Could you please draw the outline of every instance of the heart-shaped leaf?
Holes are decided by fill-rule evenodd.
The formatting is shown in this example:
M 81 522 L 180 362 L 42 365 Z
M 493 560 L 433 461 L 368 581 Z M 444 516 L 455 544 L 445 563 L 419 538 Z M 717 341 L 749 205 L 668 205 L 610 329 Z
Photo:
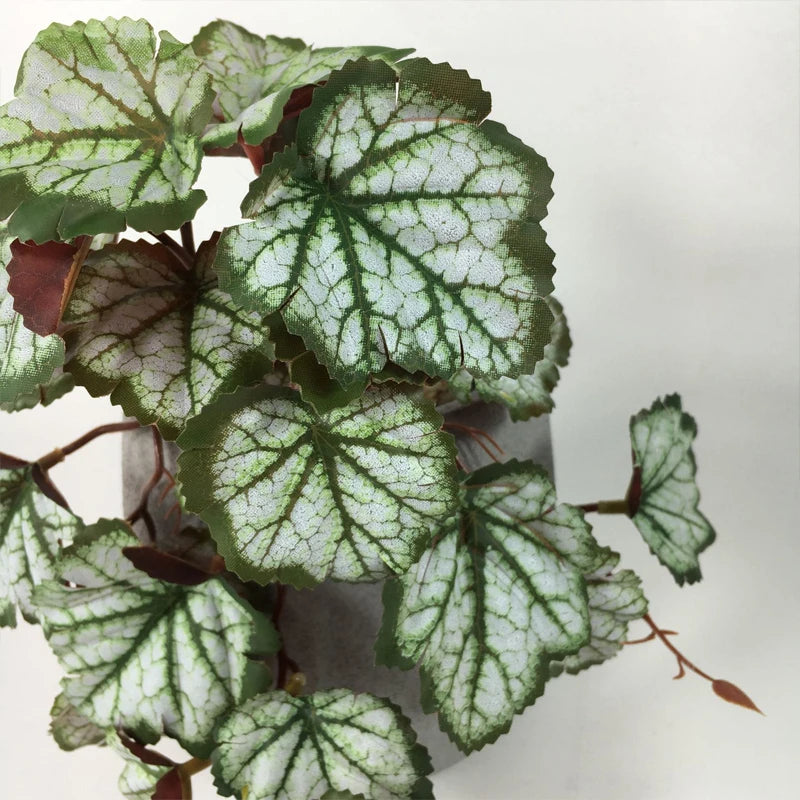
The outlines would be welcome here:
M 14 308 L 14 299 L 8 291 L 9 275 L 6 268 L 11 259 L 10 245 L 13 240 L 4 223 L 0 223 L 0 409 L 13 410 L 34 406 L 38 400 L 40 386 L 48 383 L 56 369 L 63 364 L 65 352 L 63 339 L 55 335 L 40 336 L 25 327 L 23 317 Z
M 220 716 L 267 685 L 270 676 L 265 665 L 254 660 L 278 649 L 277 636 L 269 620 L 251 609 L 218 577 L 192 588 L 160 582 L 137 570 L 120 551 L 138 543 L 127 525 L 119 521 L 101 520 L 84 534 L 62 557 L 58 575 L 71 586 L 51 581 L 37 587 L 35 601 L 51 646 L 69 675 L 62 682 L 65 698 L 94 723 L 102 728 L 123 727 L 143 742 L 154 743 L 163 733 L 175 737 L 193 755 L 206 758 L 213 747 L 212 731 Z
M 283 691 L 273 691 L 254 698 L 235 710 L 220 726 L 218 747 L 213 756 L 212 769 L 217 787 L 224 796 L 235 795 L 253 800 L 318 800 L 323 797 L 357 796 L 386 800 L 422 800 L 433 797 L 431 784 L 425 776 L 432 771 L 430 759 L 424 747 L 418 744 L 409 722 L 391 702 L 366 694 L 356 694 L 344 689 L 334 689 L 296 698 Z
M 216 240 L 202 244 L 190 268 L 185 267 L 165 245 L 125 241 L 88 254 L 64 318 L 70 355 L 67 367 L 78 383 L 95 395 L 111 393 L 111 400 L 145 425 L 156 421 L 164 437 L 175 439 L 189 417 L 197 415 L 201 409 L 223 393 L 261 379 L 272 367 L 272 350 L 260 315 L 241 310 L 217 285 L 217 278 L 211 268 Z
M 210 116 L 213 97 L 210 77 L 188 47 L 162 31 L 159 46 L 152 28 L 145 20 L 110 19 L 64 25 L 56 22 L 40 33 L 24 55 L 15 90 L 17 97 L 0 109 L 0 219 L 14 212 L 9 228 L 19 239 L 40 242 L 96 233 L 122 231 L 126 226 L 159 232 L 176 228 L 193 217 L 206 195 L 191 188 L 198 174 L 202 155 L 199 138 Z
M 544 357 L 536 364 L 533 374 L 516 378 L 504 377 L 494 379 L 474 378 L 463 368 L 450 380 L 449 385 L 457 399 L 465 403 L 469 401 L 473 390 L 485 401 L 502 403 L 507 407 L 513 420 L 526 420 L 532 417 L 550 413 L 554 407 L 552 393 L 559 379 L 559 367 L 566 366 L 572 344 L 563 307 L 554 297 L 550 296 L 545 299 L 553 315 L 553 321 L 550 327 L 550 341 L 544 349 Z
M 386 583 L 384 594 L 385 616 L 376 648 L 378 663 L 405 668 L 420 664 L 423 709 L 439 712 L 440 726 L 465 753 L 481 748 L 508 730 L 514 717 L 542 694 L 548 674 L 548 662 L 576 652 L 589 641 L 590 629 L 586 590 L 581 574 L 601 566 L 609 552 L 596 544 L 580 509 L 557 503 L 553 487 L 545 471 L 529 462 L 511 462 L 484 467 L 467 477 L 462 511 L 435 537 L 434 544 L 404 576 Z
M 403 368 L 449 379 L 463 364 L 474 376 L 494 377 L 532 372 L 548 341 L 552 316 L 542 297 L 551 291 L 552 254 L 539 223 L 546 213 L 552 174 L 543 159 L 495 122 L 482 121 L 490 109 L 490 96 L 464 72 L 416 58 L 395 69 L 378 61 L 351 62 L 333 74 L 300 117 L 296 148 L 276 156 L 252 185 L 241 210 L 255 220 L 223 231 L 215 263 L 222 287 L 243 305 L 269 314 L 280 307 L 290 332 L 299 334 L 332 376 L 346 387 L 380 371 L 388 360 Z
M 179 458 L 179 478 L 188 508 L 206 520 L 228 567 L 245 579 L 264 583 L 276 580 L 299 587 L 313 585 L 329 578 L 346 581 L 369 581 L 391 572 L 404 572 L 418 558 L 430 535 L 453 511 L 457 495 L 452 437 L 440 431 L 442 418 L 417 392 L 385 388 L 370 391 L 349 404 L 320 413 L 301 401 L 296 391 L 265 385 L 226 396 L 189 423 L 177 443 L 184 451 Z
M 217 20 L 202 28 L 192 42 L 194 50 L 213 77 L 213 86 L 217 93 L 216 105 L 217 119 L 204 134 L 203 141 L 207 147 L 228 147 L 235 143 L 240 132 L 245 143 L 258 145 L 275 132 L 283 116 L 283 110 L 294 89 L 323 81 L 330 73 L 348 61 L 361 57 L 378 58 L 393 63 L 411 53 L 413 49 L 397 50 L 378 46 L 311 48 L 298 39 L 271 36 L 261 37 L 229 21 Z
M 627 637 L 629 623 L 647 614 L 647 601 L 641 588 L 641 579 L 631 570 L 614 571 L 619 561 L 619 554 L 610 553 L 608 559 L 600 568 L 585 576 L 587 589 L 591 634 L 591 640 L 576 653 L 561 660 L 550 662 L 550 674 L 554 677 L 565 671 L 571 674 L 575 674 L 591 666 L 604 662 L 618 653 Z
M 630 431 L 634 464 L 634 477 L 627 497 L 633 521 L 654 554 L 670 571 L 678 584 L 693 583 L 701 579 L 698 555 L 715 540 L 715 532 L 710 523 L 698 509 L 699 493 L 695 480 L 696 466 L 691 446 L 697 434 L 697 427 L 693 418 L 682 410 L 681 399 L 676 393 L 656 400 L 649 410 L 642 410 L 630 420 Z
M 16 618 L 14 607 L 18 606 L 23 618 L 29 622 L 35 622 L 40 618 L 31 597 L 35 587 L 43 582 L 54 578 L 56 574 L 56 558 L 60 549 L 60 542 L 67 545 L 82 528 L 81 521 L 70 512 L 45 494 L 34 479 L 33 472 L 39 468 L 34 465 L 0 470 L 0 625 L 15 626 Z

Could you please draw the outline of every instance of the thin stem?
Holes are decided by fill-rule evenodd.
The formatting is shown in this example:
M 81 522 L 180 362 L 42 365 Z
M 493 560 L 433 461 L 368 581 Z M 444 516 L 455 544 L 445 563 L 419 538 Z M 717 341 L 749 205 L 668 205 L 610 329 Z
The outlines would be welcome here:
M 178 768 L 181 773 L 187 777 L 190 777 L 206 769 L 211 766 L 212 762 L 208 760 L 194 757 L 179 765 Z
M 658 627 L 649 614 L 645 614 L 642 618 L 648 625 L 651 629 L 653 637 L 660 639 L 663 644 L 671 651 L 678 661 L 679 671 L 674 679 L 682 678 L 685 674 L 685 668 L 689 669 L 701 677 L 713 683 L 715 679 L 703 671 L 690 661 L 668 640 L 667 636 L 676 632 L 663 630 Z M 644 641 L 650 640 L 651 637 L 647 636 Z
M 576 506 L 587 513 L 594 512 L 602 514 L 624 514 L 630 516 L 630 509 L 627 499 L 618 499 L 620 500 L 602 501 L 593 503 L 581 504 Z
M 192 257 L 185 248 L 166 233 L 151 233 L 151 235 L 163 244 L 176 258 L 184 268 L 185 270 L 190 271 L 193 266 Z
M 277 688 L 286 688 L 289 669 L 294 673 L 300 672 L 298 664 L 292 659 L 287 654 L 283 637 L 281 637 L 281 647 L 277 655 L 278 667 L 276 679 L 276 684 Z M 279 584 L 277 587 L 277 592 L 272 615 L 272 621 L 276 631 L 280 632 L 279 620 L 285 604 L 287 586 Z
M 69 444 L 61 448 L 56 448 L 50 453 L 37 460 L 39 467 L 45 472 L 62 461 L 68 456 L 100 436 L 110 433 L 120 432 L 138 429 L 142 426 L 134 420 L 128 422 L 112 423 L 96 427 Z
M 196 250 L 194 240 L 192 221 L 188 221 L 180 227 L 181 240 L 183 247 L 190 256 L 194 256 L 196 254 Z
M 442 427 L 443 430 L 451 430 L 460 431 L 467 434 L 493 461 L 498 462 L 499 460 L 496 454 L 492 452 L 483 440 L 483 437 L 494 446 L 500 455 L 504 455 L 504 452 L 493 438 L 486 432 L 480 429 L 454 422 L 446 422 Z

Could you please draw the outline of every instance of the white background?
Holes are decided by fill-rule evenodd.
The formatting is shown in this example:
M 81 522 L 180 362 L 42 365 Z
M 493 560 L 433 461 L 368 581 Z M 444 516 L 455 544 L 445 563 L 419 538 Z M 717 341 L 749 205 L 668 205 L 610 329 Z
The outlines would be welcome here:
M 610 664 L 556 681 L 499 742 L 434 779 L 439 799 L 650 798 L 797 798 L 798 730 L 798 571 L 798 133 L 798 7 L 794 2 L 757 3 L 261 2 L 25 3 L 4 4 L 0 46 L 2 100 L 11 98 L 16 68 L 25 47 L 46 23 L 125 13 L 144 16 L 184 40 L 219 14 L 261 33 L 298 36 L 318 45 L 363 44 L 415 46 L 422 55 L 467 69 L 494 94 L 493 116 L 548 158 L 556 177 L 546 230 L 557 257 L 556 293 L 566 306 L 576 346 L 556 395 L 557 409 L 552 419 L 560 497 L 576 503 L 621 496 L 629 475 L 628 417 L 660 394 L 678 390 L 701 427 L 696 449 L 703 509 L 718 529 L 718 541 L 702 558 L 704 583 L 679 590 L 624 519 L 602 518 L 595 531 L 644 577 L 655 620 L 682 633 L 675 642 L 705 670 L 742 685 L 767 713 L 765 717 L 725 704 L 695 675 L 673 683 L 674 660 L 659 643 L 629 647 Z M 64 755 L 47 736 L 48 711 L 60 673 L 37 628 L 0 632 L 0 788 L 12 798 L 97 798 L 111 796 L 120 766 L 113 755 L 95 748 Z M 54 407 L 0 418 L 0 450 L 34 458 L 99 423 L 117 419 L 119 410 L 78 390 Z M 53 476 L 78 511 L 90 519 L 120 513 L 119 440 L 108 436 L 55 470 Z M 228 196 L 199 210 L 200 231 L 237 221 L 236 207 L 250 177 L 248 165 L 224 158 L 203 172 L 203 188 Z M 195 797 L 214 796 L 199 778 Z

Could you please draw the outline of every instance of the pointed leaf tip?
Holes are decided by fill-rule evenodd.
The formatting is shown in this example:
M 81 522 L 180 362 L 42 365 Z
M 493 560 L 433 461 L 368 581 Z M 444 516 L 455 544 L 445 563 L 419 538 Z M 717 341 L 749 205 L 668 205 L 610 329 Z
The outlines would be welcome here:
M 717 695 L 728 702 L 753 710 L 762 715 L 764 714 L 749 697 L 748 695 L 735 685 L 725 680 L 717 679 L 712 682 L 712 689 Z

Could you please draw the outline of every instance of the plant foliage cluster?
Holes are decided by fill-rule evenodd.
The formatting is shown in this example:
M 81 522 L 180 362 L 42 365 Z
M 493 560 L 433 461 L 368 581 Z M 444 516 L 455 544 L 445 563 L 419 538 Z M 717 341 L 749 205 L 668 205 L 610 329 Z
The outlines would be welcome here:
M 0 403 L 7 412 L 52 402 L 76 385 L 109 398 L 135 420 L 106 430 L 151 426 L 157 469 L 130 516 L 88 525 L 74 515 L 47 473 L 56 462 L 104 431 L 99 430 L 34 462 L 0 455 L 0 620 L 39 622 L 66 674 L 52 713 L 52 733 L 61 748 L 108 744 L 126 760 L 119 787 L 128 798 L 190 797 L 189 776 L 210 762 L 220 793 L 244 798 L 431 797 L 430 759 L 401 711 L 390 700 L 339 688 L 305 694 L 302 670 L 282 647 L 278 614 L 287 587 L 312 587 L 324 581 L 384 582 L 385 617 L 376 646 L 377 662 L 401 669 L 419 667 L 424 707 L 465 753 L 493 742 L 554 678 L 607 660 L 622 647 L 630 620 L 649 618 L 639 579 L 593 537 L 586 511 L 623 511 L 679 583 L 699 580 L 698 556 L 715 535 L 697 507 L 692 420 L 673 394 L 632 418 L 633 477 L 625 501 L 580 507 L 558 502 L 549 474 L 532 462 L 502 461 L 469 471 L 435 405 L 444 398 L 499 402 L 519 421 L 545 413 L 571 345 L 563 310 L 552 296 L 553 256 L 542 228 L 553 176 L 542 156 L 490 119 L 490 95 L 467 72 L 385 47 L 309 48 L 301 40 L 257 36 L 228 21 L 211 22 L 187 46 L 139 19 L 50 25 L 24 54 L 13 99 L 0 109 L 0 292 Z M 195 247 L 190 221 L 206 197 L 195 185 L 204 156 L 246 156 L 257 173 L 242 203 L 243 220 Z M 152 515 L 158 488 L 204 523 L 157 534 Z M 150 748 L 162 735 L 175 738 L 193 758 L 179 765 Z M 175 477 L 165 467 L 162 439 L 175 440 L 181 452 Z

